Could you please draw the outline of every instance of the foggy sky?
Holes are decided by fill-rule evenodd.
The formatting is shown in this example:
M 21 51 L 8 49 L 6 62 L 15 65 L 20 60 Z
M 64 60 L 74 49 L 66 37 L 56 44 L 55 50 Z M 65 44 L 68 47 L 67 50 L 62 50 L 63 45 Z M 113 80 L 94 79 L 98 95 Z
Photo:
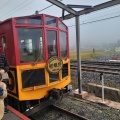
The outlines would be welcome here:
M 118 17 L 106 20 L 103 20 L 100 19 L 102 19 L 120 15 L 120 5 L 118 5 L 98 11 L 88 14 L 80 16 L 80 40 L 81 42 L 80 43 L 81 47 L 100 45 L 101 45 L 104 43 L 116 42 L 119 38 L 120 40 L 120 17 Z M 44 0 L 20 0 L 22 1 L 14 0 L 2 0 L 0 4 L 0 8 L 1 12 L 0 17 L 0 21 L 2 21 L 8 18 L 20 16 L 30 15 L 34 14 L 37 9 L 39 11 L 50 5 L 52 4 Z M 66 0 L 62 0 L 63 3 L 66 4 L 88 5 L 94 6 L 101 3 L 109 1 L 109 0 Z M 75 23 L 75 19 L 73 18 L 66 21 L 64 21 L 67 26 L 71 26 L 73 27 L 69 27 L 69 32 L 70 46 L 76 45 L 76 36 Z M 48 14 L 59 17 L 62 15 L 62 10 L 59 8 L 55 6 L 53 6 L 39 13 L 42 14 Z M 97 21 L 95 20 L 100 20 L 102 21 L 94 22 L 91 21 Z M 74 9 L 77 10 L 77 11 L 82 9 Z M 89 24 L 83 24 L 84 22 Z M 93 23 L 89 23 L 88 23 L 89 21 Z M 64 13 L 67 14 L 67 12 Z

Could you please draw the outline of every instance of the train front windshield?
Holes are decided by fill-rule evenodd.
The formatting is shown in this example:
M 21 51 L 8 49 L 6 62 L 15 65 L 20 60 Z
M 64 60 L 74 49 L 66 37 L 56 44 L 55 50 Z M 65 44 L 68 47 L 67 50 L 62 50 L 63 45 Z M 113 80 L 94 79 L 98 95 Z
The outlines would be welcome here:
M 39 61 L 37 62 L 42 61 L 44 60 L 43 47 L 43 42 L 42 33 L 42 29 L 38 28 L 40 29 L 36 28 L 17 28 L 18 34 L 19 45 L 20 57 L 20 63 L 32 62 Z
M 53 56 L 59 56 L 59 57 L 64 59 L 68 58 L 68 45 L 67 30 L 66 26 L 59 20 L 57 20 L 57 18 L 45 16 L 44 19 L 42 19 L 42 17 L 21 18 L 16 20 L 17 25 L 16 30 L 17 28 L 18 42 L 19 51 L 20 59 L 20 63 L 38 62 L 42 62 L 48 59 Z M 44 21 L 43 23 L 42 20 Z M 44 39 L 43 37 L 44 35 Z M 44 51 L 43 49 L 44 47 Z M 45 56 L 44 54 L 45 52 Z

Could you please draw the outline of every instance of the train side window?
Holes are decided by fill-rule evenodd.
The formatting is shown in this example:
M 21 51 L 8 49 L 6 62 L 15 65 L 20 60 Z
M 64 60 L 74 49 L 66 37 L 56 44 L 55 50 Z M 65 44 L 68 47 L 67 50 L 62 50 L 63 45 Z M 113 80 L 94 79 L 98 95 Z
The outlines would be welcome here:
M 5 36 L 0 37 L 2 38 L 2 44 L 3 52 L 6 53 L 6 40 Z
M 60 30 L 60 54 L 62 58 L 66 58 L 67 56 L 67 40 L 66 33 L 65 32 L 61 32 Z
M 42 29 L 34 28 L 35 29 L 31 28 L 17 28 L 18 32 L 19 49 L 20 53 L 20 63 L 31 62 L 35 62 L 37 59 L 37 62 L 43 61 L 44 60 L 43 47 L 42 31 Z
M 48 30 L 47 33 L 47 37 L 48 51 L 48 58 L 52 57 L 53 56 L 57 56 L 57 49 L 56 42 L 57 44 L 56 39 L 56 33 L 57 35 L 56 31 L 50 30 Z

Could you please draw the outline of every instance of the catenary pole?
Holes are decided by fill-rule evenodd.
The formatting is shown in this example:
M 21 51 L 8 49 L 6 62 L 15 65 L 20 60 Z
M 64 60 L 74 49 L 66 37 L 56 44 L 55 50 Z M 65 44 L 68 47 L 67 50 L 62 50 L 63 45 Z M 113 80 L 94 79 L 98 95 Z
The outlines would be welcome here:
M 79 19 L 79 15 L 76 15 L 75 19 L 76 21 L 76 42 L 77 54 L 77 58 L 78 70 L 77 68 L 78 74 L 78 85 L 79 93 L 82 93 L 82 78 L 81 74 L 82 76 L 81 71 L 81 61 L 80 48 L 80 27 L 79 23 L 80 25 Z

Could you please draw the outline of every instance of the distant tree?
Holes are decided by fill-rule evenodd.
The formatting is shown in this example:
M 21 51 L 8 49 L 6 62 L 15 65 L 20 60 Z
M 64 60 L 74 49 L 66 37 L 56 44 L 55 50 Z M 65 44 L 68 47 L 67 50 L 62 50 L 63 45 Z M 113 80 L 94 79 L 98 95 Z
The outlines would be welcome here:
M 118 39 L 117 42 L 116 47 L 120 47 L 120 39 Z

